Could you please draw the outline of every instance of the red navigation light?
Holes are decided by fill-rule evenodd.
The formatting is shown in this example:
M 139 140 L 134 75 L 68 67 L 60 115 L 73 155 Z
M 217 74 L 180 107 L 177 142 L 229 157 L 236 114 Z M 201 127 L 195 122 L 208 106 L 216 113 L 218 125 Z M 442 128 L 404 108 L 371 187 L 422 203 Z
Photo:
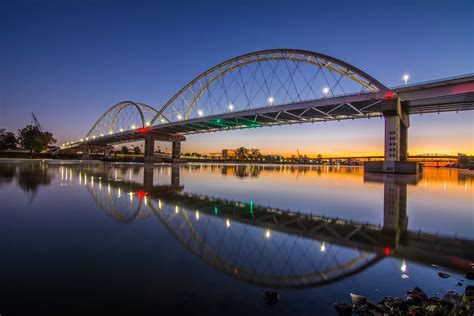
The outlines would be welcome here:
M 145 133 L 148 132 L 149 128 L 139 128 L 139 132 L 141 133 Z
M 142 191 L 138 191 L 137 194 L 138 198 L 141 199 L 145 198 L 146 194 L 146 192 Z
M 384 250 L 385 255 L 388 256 L 392 253 L 391 252 L 390 248 L 386 247 Z
M 388 99 L 393 99 L 394 97 L 394 92 L 392 91 L 387 91 L 385 95 L 385 98 Z

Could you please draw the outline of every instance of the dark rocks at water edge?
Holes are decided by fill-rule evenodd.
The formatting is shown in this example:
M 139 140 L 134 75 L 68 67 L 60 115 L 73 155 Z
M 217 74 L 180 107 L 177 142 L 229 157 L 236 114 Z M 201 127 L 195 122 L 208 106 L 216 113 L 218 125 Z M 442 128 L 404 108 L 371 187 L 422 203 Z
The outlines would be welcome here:
M 279 301 L 280 297 L 277 291 L 265 291 L 263 294 L 264 299 L 266 303 L 266 304 L 270 306 L 275 304 Z
M 467 286 L 464 294 L 459 294 L 452 290 L 447 291 L 443 298 L 433 297 L 429 298 L 427 294 L 417 286 L 411 291 L 407 292 L 405 299 L 397 297 L 386 297 L 381 301 L 376 303 L 371 301 L 364 296 L 350 293 L 352 303 L 352 307 L 344 303 L 336 303 L 334 306 L 339 316 L 360 315 L 381 315 L 438 315 L 473 315 L 474 307 L 474 286 Z
M 474 280 L 474 272 L 466 272 L 465 277 L 466 279 L 470 280 Z
M 438 273 L 439 277 L 443 278 L 447 278 L 451 277 L 451 275 L 447 273 L 441 272 Z

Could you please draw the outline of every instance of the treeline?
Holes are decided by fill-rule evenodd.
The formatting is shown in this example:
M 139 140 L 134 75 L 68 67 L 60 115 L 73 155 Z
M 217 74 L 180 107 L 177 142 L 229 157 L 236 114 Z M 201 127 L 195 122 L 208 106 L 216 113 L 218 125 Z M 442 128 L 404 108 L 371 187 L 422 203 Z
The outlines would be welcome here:
M 28 150 L 31 154 L 36 153 L 36 154 L 48 149 L 48 147 L 54 145 L 57 141 L 54 137 L 52 133 L 47 131 L 42 131 L 38 126 L 32 125 L 28 125 L 23 128 L 18 130 L 16 134 L 10 131 L 6 131 L 6 129 L 0 129 L 0 150 L 10 150 L 21 149 Z

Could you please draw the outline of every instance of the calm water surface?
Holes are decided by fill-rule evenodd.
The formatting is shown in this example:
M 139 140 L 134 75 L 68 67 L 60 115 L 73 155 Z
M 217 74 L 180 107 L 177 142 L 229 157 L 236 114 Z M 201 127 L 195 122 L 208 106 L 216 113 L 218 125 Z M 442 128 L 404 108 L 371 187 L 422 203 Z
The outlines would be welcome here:
M 184 314 L 221 315 L 334 315 L 333 302 L 349 301 L 349 292 L 363 294 L 374 300 L 388 296 L 402 296 L 416 285 L 431 295 L 453 288 L 462 291 L 456 284 L 474 260 L 473 173 L 451 169 L 426 169 L 422 177 L 365 174 L 361 167 L 190 164 L 176 168 L 166 165 L 115 164 L 96 162 L 50 161 L 0 161 L 0 194 L 2 223 L 0 233 L 0 315 L 79 314 L 179 315 Z M 278 290 L 281 299 L 275 306 L 266 306 L 261 294 L 268 289 Z M 443 280 L 436 275 L 441 270 L 454 276 Z

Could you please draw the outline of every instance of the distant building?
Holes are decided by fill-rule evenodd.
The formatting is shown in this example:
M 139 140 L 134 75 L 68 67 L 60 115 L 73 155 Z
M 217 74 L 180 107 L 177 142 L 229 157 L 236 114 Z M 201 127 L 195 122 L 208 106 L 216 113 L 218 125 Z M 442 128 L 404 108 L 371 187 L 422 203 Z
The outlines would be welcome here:
M 236 151 L 232 149 L 223 149 L 222 152 L 222 158 L 224 159 L 235 158 L 236 154 Z

